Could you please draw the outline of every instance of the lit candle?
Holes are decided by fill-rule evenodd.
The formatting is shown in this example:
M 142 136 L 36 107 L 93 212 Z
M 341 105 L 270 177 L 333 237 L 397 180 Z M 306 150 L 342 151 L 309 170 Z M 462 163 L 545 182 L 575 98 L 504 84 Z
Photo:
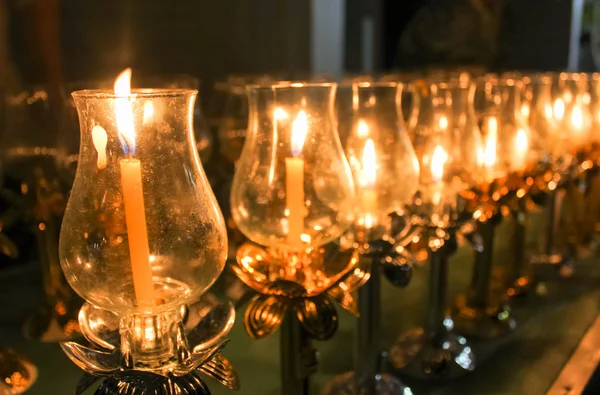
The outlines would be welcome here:
M 494 169 L 496 164 L 497 156 L 498 123 L 496 117 L 492 116 L 488 119 L 487 126 L 487 132 L 485 140 L 485 145 L 483 159 L 483 164 L 485 168 L 489 175 L 493 177 Z
M 563 119 L 565 110 L 565 105 L 563 99 L 559 98 L 555 101 L 553 108 L 553 115 L 555 120 L 560 122 Z
M 140 160 L 129 157 L 120 161 L 121 180 L 129 245 L 129 251 L 133 277 L 134 288 L 137 304 L 142 307 L 151 307 L 155 305 L 155 301 L 146 223 Z M 132 108 L 128 97 L 131 93 L 130 85 L 131 81 L 131 69 L 127 69 L 117 78 L 114 88 L 115 94 L 122 97 L 115 99 L 116 121 L 119 135 L 124 141 L 123 145 L 129 155 L 135 153 L 136 139 Z
M 292 156 L 285 159 L 286 165 L 286 207 L 288 215 L 288 242 L 294 245 L 300 244 L 302 240 L 302 233 L 304 229 L 304 161 L 300 158 L 308 129 L 307 113 L 301 109 L 292 124 L 291 139 L 291 146 Z
M 364 147 L 362 164 L 363 172 L 362 210 L 364 214 L 364 224 L 366 228 L 371 228 L 377 223 L 377 194 L 375 189 L 376 179 L 376 157 L 374 144 L 372 139 L 370 137 L 366 142 Z
M 515 137 L 515 144 L 513 152 L 512 165 L 512 171 L 521 171 L 525 169 L 526 165 L 526 159 L 529 145 L 527 133 L 524 129 L 519 129 Z
M 431 160 L 431 174 L 433 185 L 432 203 L 437 206 L 439 205 L 442 199 L 443 185 L 443 180 L 444 167 L 447 160 L 448 156 L 446 152 L 442 146 L 437 145 L 434 150 Z

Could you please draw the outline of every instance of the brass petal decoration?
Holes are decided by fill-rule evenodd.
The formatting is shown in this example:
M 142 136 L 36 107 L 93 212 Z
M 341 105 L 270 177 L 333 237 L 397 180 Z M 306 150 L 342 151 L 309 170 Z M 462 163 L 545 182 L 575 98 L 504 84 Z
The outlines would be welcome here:
M 344 290 L 338 286 L 339 287 L 334 287 L 328 291 L 329 296 L 335 299 L 339 303 L 341 307 L 348 311 L 355 316 L 359 315 L 356 301 L 350 292 Z
M 259 339 L 269 335 L 278 329 L 283 320 L 288 307 L 279 297 L 271 295 L 257 294 L 252 300 L 248 306 L 245 313 L 245 328 L 251 338 Z
M 309 336 L 317 340 L 327 340 L 334 335 L 338 327 L 338 315 L 334 305 L 328 297 L 323 295 L 320 295 L 315 297 L 302 299 L 298 301 L 295 308 L 298 319 Z
M 61 347 L 65 353 L 76 365 L 89 374 L 102 375 L 107 375 L 119 370 L 120 364 L 120 358 L 119 353 L 115 352 L 108 353 L 91 349 L 80 345 L 74 342 L 61 342 Z
M 231 364 L 225 357 L 220 354 L 216 354 L 210 361 L 199 367 L 198 370 L 218 381 L 223 385 L 232 390 L 240 390 L 240 385 L 238 376 Z

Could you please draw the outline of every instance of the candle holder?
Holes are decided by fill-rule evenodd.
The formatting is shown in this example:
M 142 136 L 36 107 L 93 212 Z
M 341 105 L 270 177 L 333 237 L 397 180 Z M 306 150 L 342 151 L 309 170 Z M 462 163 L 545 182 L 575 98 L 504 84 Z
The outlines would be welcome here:
M 427 240 L 430 269 L 429 302 L 424 328 L 413 330 L 401 335 L 391 348 L 388 356 L 394 368 L 406 375 L 424 379 L 445 379 L 457 377 L 475 369 L 475 357 L 466 339 L 453 332 L 454 323 L 446 313 L 448 258 L 457 248 L 456 232 L 468 235 L 466 239 L 475 242 L 475 247 L 480 249 L 478 237 L 472 237 L 473 228 L 468 215 L 464 215 L 464 199 L 458 197 L 479 180 L 480 167 L 477 161 L 482 149 L 481 137 L 478 128 L 466 126 L 460 122 L 460 117 L 455 117 L 452 105 L 457 91 L 464 87 L 468 90 L 472 84 L 468 76 L 461 75 L 456 80 L 423 84 L 420 115 L 413 142 L 420 166 L 419 190 L 410 209 L 412 221 L 423 228 L 421 238 Z
M 338 131 L 345 145 L 346 155 L 352 169 L 355 182 L 358 186 L 359 203 L 356 209 L 355 236 L 362 261 L 368 263 L 370 278 L 358 291 L 358 312 L 356 336 L 355 370 L 336 377 L 328 384 L 324 394 L 403 394 L 411 390 L 395 377 L 382 371 L 383 350 L 380 343 L 381 307 L 381 275 L 385 276 L 396 287 L 406 287 L 412 276 L 412 258 L 405 247 L 419 231 L 419 227 L 413 227 L 408 217 L 404 215 L 405 206 L 410 203 L 418 185 L 418 161 L 406 132 L 402 115 L 402 101 L 403 85 L 396 82 L 377 82 L 355 81 L 351 87 L 352 95 L 345 95 L 344 87 L 338 94 Z M 352 114 L 345 114 L 344 110 L 351 110 Z M 398 185 L 397 180 L 403 180 L 402 185 Z M 395 212 L 399 214 L 387 215 Z
M 365 276 L 360 269 L 342 283 L 338 283 L 359 261 L 352 245 L 338 247 L 340 259 L 328 252 L 333 241 L 341 237 L 352 223 L 355 199 L 353 180 L 336 131 L 333 109 L 336 83 L 295 83 L 287 82 L 270 85 L 256 85 L 247 87 L 250 106 L 248 134 L 235 173 L 231 196 L 232 215 L 240 231 L 254 243 L 267 248 L 242 246 L 238 251 L 238 262 L 234 269 L 240 278 L 259 294 L 254 297 L 246 311 L 246 328 L 252 338 L 266 336 L 282 325 L 282 393 L 288 395 L 308 393 L 308 378 L 316 367 L 315 351 L 310 344 L 310 339 L 329 339 L 337 329 L 337 316 L 331 297 L 338 299 L 344 308 L 354 309 L 354 300 L 348 291 L 356 289 Z
M 232 326 L 234 318 L 233 307 L 227 304 L 206 310 L 206 303 L 199 299 L 222 272 L 226 257 L 226 232 L 224 222 L 201 166 L 193 135 L 193 110 L 196 91 L 181 89 L 156 89 L 130 90 L 131 70 L 126 70 L 115 82 L 115 92 L 90 90 L 73 93 L 80 120 L 81 140 L 77 172 L 62 224 L 59 249 L 62 268 L 69 283 L 87 302 L 80 312 L 79 323 L 92 348 L 71 341 L 60 344 L 69 358 L 86 372 L 75 393 L 81 393 L 98 379 L 105 379 L 96 394 L 156 393 L 168 395 L 210 393 L 198 373 L 206 373 L 231 388 L 238 388 L 237 378 L 228 361 L 218 353 L 226 343 L 223 338 Z
M 576 243 L 572 241 L 579 239 L 578 235 L 583 225 L 581 215 L 574 211 L 570 212 L 575 221 L 569 229 L 561 229 L 560 224 L 563 196 L 568 193 L 571 197 L 580 198 L 580 193 L 575 185 L 582 172 L 591 168 L 591 163 L 582 159 L 580 152 L 589 145 L 593 122 L 590 110 L 590 98 L 588 82 L 588 77 L 582 73 L 561 73 L 556 75 L 553 84 L 553 100 L 550 125 L 551 159 L 551 170 L 545 180 L 548 186 L 547 221 L 545 227 L 545 238 L 542 251 L 531 259 L 533 264 L 540 265 L 552 265 L 557 266 L 562 270 L 571 266 L 576 253 Z M 559 248 L 557 242 L 560 235 L 566 235 L 566 248 Z M 572 273 L 572 269 L 568 268 L 565 273 Z M 580 209 L 574 205 L 571 210 Z
M 282 255 L 275 251 L 269 251 L 251 243 L 246 243 L 238 249 L 237 264 L 232 264 L 233 271 L 252 290 L 243 299 L 249 301 L 245 314 L 245 328 L 251 338 L 258 339 L 269 336 L 280 327 L 282 376 L 282 394 L 306 394 L 309 390 L 309 378 L 317 369 L 316 349 L 312 345 L 312 340 L 328 340 L 335 334 L 338 324 L 338 317 L 334 302 L 338 302 L 341 307 L 356 315 L 357 305 L 352 293 L 363 285 L 370 277 L 369 267 L 364 264 L 360 264 L 357 250 L 353 248 L 344 248 L 335 243 L 330 243 L 307 254 Z M 284 266 L 297 259 L 302 260 L 303 272 L 296 281 L 287 280 L 272 272 L 274 268 Z

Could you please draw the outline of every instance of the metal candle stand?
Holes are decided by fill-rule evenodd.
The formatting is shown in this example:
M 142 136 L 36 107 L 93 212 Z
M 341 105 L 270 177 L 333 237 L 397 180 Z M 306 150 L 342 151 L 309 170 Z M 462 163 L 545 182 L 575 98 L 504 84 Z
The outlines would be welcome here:
M 465 338 L 453 332 L 454 323 L 446 313 L 448 273 L 448 257 L 457 250 L 456 227 L 444 229 L 432 227 L 427 227 L 424 231 L 423 237 L 428 237 L 428 244 L 430 268 L 429 300 L 426 316 L 425 327 L 412 330 L 400 336 L 389 352 L 389 360 L 396 369 L 403 374 L 420 379 L 435 380 L 457 378 L 475 369 L 475 357 L 471 348 Z
M 402 382 L 392 375 L 382 372 L 382 348 L 380 343 L 381 305 L 381 274 L 383 273 L 392 284 L 398 287 L 404 287 L 408 285 L 412 276 L 412 258 L 403 247 L 410 241 L 410 237 L 405 237 L 406 243 L 393 243 L 389 241 L 380 240 L 366 244 L 361 251 L 361 258 L 371 263 L 369 280 L 363 286 L 358 289 L 358 309 L 359 315 L 357 319 L 355 370 L 336 377 L 326 388 L 324 393 L 329 395 L 374 394 L 400 395 L 407 394 L 407 387 Z M 415 234 L 411 232 L 409 236 Z
M 497 294 L 495 300 L 490 296 L 493 264 L 493 253 L 495 229 L 502 219 L 502 214 L 497 211 L 490 217 L 477 222 L 477 231 L 481 236 L 483 245 L 475 247 L 475 259 L 472 278 L 464 303 L 457 305 L 453 314 L 454 327 L 461 333 L 473 337 L 477 337 L 485 339 L 493 339 L 503 336 L 516 328 L 516 323 L 511 314 L 505 298 Z
M 131 369 L 131 356 L 126 349 L 122 349 L 119 328 L 119 319 L 114 313 L 95 307 L 88 303 L 84 304 L 79 315 L 79 322 L 84 336 L 92 344 L 93 349 L 74 342 L 61 342 L 61 347 L 70 359 L 85 372 L 77 386 L 75 394 L 80 395 L 99 380 L 104 380 L 96 391 L 95 395 L 126 395 L 141 394 L 164 395 L 210 395 L 210 391 L 199 374 L 208 375 L 230 389 L 239 389 L 238 378 L 230 363 L 220 352 L 228 341 L 224 338 L 232 327 L 235 319 L 235 311 L 231 303 L 219 304 L 212 301 L 208 304 L 205 296 L 203 300 L 186 308 L 182 313 L 184 317 L 184 328 L 178 328 L 176 356 L 177 364 L 146 370 Z
M 317 370 L 317 351 L 312 345 L 312 340 L 329 340 L 338 329 L 338 315 L 333 301 L 337 301 L 341 307 L 357 315 L 356 302 L 351 293 L 362 286 L 369 278 L 369 272 L 360 266 L 357 250 L 352 249 L 333 256 L 324 256 L 323 261 L 334 267 L 338 265 L 343 268 L 322 281 L 319 287 L 310 291 L 298 282 L 282 279 L 272 279 L 268 274 L 274 258 L 269 252 L 253 244 L 247 243 L 238 248 L 237 263 L 232 265 L 234 271 L 242 281 L 252 289 L 249 295 L 250 300 L 245 313 L 245 328 L 250 337 L 256 339 L 264 338 L 280 328 L 281 378 L 281 393 L 287 395 L 307 395 L 310 389 L 310 376 Z

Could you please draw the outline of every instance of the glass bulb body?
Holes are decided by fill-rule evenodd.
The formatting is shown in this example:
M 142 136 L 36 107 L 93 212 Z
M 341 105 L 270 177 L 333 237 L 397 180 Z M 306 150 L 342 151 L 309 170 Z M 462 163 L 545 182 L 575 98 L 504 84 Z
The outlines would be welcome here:
M 351 92 L 351 108 L 349 122 L 339 122 L 339 131 L 354 178 L 357 190 L 356 221 L 359 228 L 368 229 L 373 238 L 381 236 L 389 226 L 389 214 L 404 211 L 405 206 L 411 203 L 418 188 L 419 172 L 419 163 L 406 130 L 402 115 L 402 101 L 403 85 L 395 82 L 367 83 L 352 83 Z
M 62 268 L 71 286 L 85 299 L 94 305 L 114 312 L 121 317 L 141 314 L 152 315 L 170 311 L 197 300 L 218 276 L 224 267 L 227 241 L 224 221 L 201 166 L 193 135 L 193 113 L 196 90 L 139 90 L 127 96 L 118 96 L 107 91 L 80 91 L 73 93 L 80 120 L 81 138 L 78 164 L 75 179 L 63 220 L 59 249 Z
M 589 91 L 588 78 L 586 74 L 580 73 L 560 73 L 554 82 L 553 97 L 554 102 L 553 106 L 555 134 L 557 137 L 557 146 L 560 147 L 557 153 L 562 157 L 569 158 L 576 154 L 578 150 L 584 149 L 592 137 L 591 132 L 592 120 L 590 108 L 591 97 Z M 566 162 L 571 161 L 567 158 Z
M 242 153 L 236 168 L 231 195 L 232 216 L 241 231 L 251 240 L 261 245 L 288 252 L 303 251 L 308 248 L 322 245 L 337 238 L 352 224 L 355 196 L 353 179 L 335 127 L 334 110 L 335 84 L 323 83 L 279 83 L 281 84 L 247 87 L 250 108 L 248 132 Z
M 529 123 L 532 137 L 532 149 L 537 150 L 541 159 L 549 162 L 549 158 L 559 151 L 558 142 L 552 126 L 553 118 L 552 83 L 552 79 L 550 75 L 544 74 L 531 77 L 528 89 L 531 100 L 529 119 Z
M 477 156 L 481 149 L 476 142 L 481 139 L 479 130 L 474 127 L 466 129 L 466 122 L 460 123 L 460 115 L 454 117 L 453 100 L 453 90 L 451 85 L 457 82 L 432 82 L 421 85 L 419 114 L 413 142 L 420 166 L 419 191 L 419 196 L 416 200 L 420 215 L 436 225 L 445 226 L 454 215 L 457 207 L 457 195 L 475 183 L 474 175 L 478 172 Z M 472 93 L 468 87 L 466 97 L 467 103 L 472 103 Z M 455 120 L 459 125 L 454 125 Z

